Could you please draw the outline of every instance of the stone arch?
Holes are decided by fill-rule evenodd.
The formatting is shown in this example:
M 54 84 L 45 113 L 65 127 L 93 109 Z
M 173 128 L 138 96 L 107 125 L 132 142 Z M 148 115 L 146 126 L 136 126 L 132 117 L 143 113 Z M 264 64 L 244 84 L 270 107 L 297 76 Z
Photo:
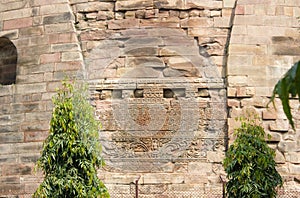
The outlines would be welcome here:
M 16 79 L 17 61 L 18 57 L 17 50 L 16 46 L 7 38 L 5 37 L 0 37 L 0 84 L 4 85 L 8 85 L 16 83 Z

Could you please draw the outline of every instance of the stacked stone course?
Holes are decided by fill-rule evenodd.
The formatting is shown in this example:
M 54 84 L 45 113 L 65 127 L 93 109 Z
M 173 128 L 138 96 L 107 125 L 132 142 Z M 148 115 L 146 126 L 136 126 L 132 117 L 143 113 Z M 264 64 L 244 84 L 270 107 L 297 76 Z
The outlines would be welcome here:
M 104 39 L 108 35 L 123 29 L 154 28 L 167 27 L 176 29 L 180 28 L 187 31 L 188 36 L 193 37 L 198 40 L 199 45 L 207 49 L 209 54 L 217 61 L 216 64 L 222 67 L 223 63 L 224 49 L 226 42 L 230 20 L 231 10 L 234 4 L 226 5 L 223 9 L 222 1 L 207 1 L 203 2 L 187 1 L 122 1 L 88 2 L 90 3 L 83 2 L 71 1 L 73 9 L 76 13 L 76 17 L 78 21 L 77 27 L 81 30 L 81 38 L 84 46 L 86 40 L 93 40 Z M 226 13 L 225 16 L 221 13 Z
M 48 136 L 49 122 L 51 117 L 52 105 L 51 97 L 55 92 L 55 88 L 59 86 L 61 80 L 66 73 L 73 74 L 79 74 L 83 64 L 82 56 L 73 21 L 73 14 L 67 1 L 51 1 L 51 6 L 48 1 L 27 1 L 0 1 L 0 37 L 8 38 L 17 48 L 17 75 L 16 84 L 1 86 L 0 97 L 1 107 L 0 159 L 1 163 L 0 167 L 1 183 L 0 192 L 1 196 L 32 194 L 41 180 L 41 174 L 34 174 L 34 165 L 41 151 L 42 141 Z M 75 56 L 82 58 L 76 59 L 72 58 Z
M 228 97 L 229 116 L 228 121 L 229 134 L 232 134 L 234 128 L 239 125 L 234 119 L 241 115 L 246 109 L 250 109 L 263 120 L 263 125 L 267 133 L 271 135 L 270 146 L 276 150 L 276 160 L 279 164 L 278 169 L 286 180 L 286 184 L 296 185 L 299 181 L 299 172 L 297 172 L 298 162 L 289 160 L 289 156 L 293 155 L 295 157 L 299 155 L 299 129 L 293 131 L 290 127 L 286 118 L 283 112 L 281 102 L 276 99 L 276 111 L 271 103 L 267 109 L 266 107 L 273 88 L 278 78 L 282 77 L 283 73 L 295 62 L 299 60 L 299 42 L 297 41 L 299 37 L 299 23 L 297 19 L 299 15 L 299 1 L 241 1 L 237 2 L 235 19 L 233 25 L 228 54 L 229 54 L 227 67 Z M 297 122 L 299 112 L 296 100 L 291 100 L 292 110 Z M 293 177 L 289 176 L 293 173 Z
M 295 116 L 296 130 L 291 129 L 282 111 L 280 101 L 276 100 L 276 110 L 271 106 L 266 108 L 274 84 L 291 65 L 300 58 L 299 43 L 299 24 L 297 18 L 300 14 L 300 0 L 201 0 L 53 0 L 0 0 L 0 38 L 8 38 L 15 46 L 17 50 L 16 84 L 0 86 L 0 196 L 7 197 L 31 195 L 42 180 L 41 172 L 34 173 L 34 165 L 40 154 L 43 140 L 47 137 L 52 108 L 51 98 L 65 75 L 76 76 L 80 79 L 84 78 L 89 82 L 98 118 L 103 122 L 102 141 L 125 147 L 129 143 L 119 138 L 118 134 L 121 130 L 111 114 L 112 105 L 116 105 L 112 99 L 130 101 L 129 106 L 143 104 L 151 109 L 158 104 L 164 106 L 162 112 L 192 112 L 193 118 L 200 118 L 194 131 L 195 137 L 210 137 L 206 139 L 193 139 L 184 156 L 196 156 L 194 160 L 183 158 L 164 161 L 159 169 L 128 171 L 118 160 L 115 166 L 108 160 L 108 166 L 99 172 L 101 177 L 112 192 L 117 191 L 125 196 L 132 193 L 130 184 L 140 176 L 140 183 L 149 187 L 140 190 L 144 196 L 153 197 L 153 194 L 169 191 L 179 192 L 186 191 L 205 191 L 216 188 L 221 192 L 221 184 L 219 176 L 224 174 L 221 163 L 225 151 L 227 136 L 233 141 L 232 132 L 239 124 L 234 120 L 249 109 L 261 117 L 265 129 L 272 137 L 269 141 L 271 147 L 275 149 L 278 168 L 291 188 L 298 186 L 300 178 L 299 129 L 298 102 L 295 98 L 291 100 L 292 110 Z M 181 124 L 191 123 L 183 119 L 166 113 L 168 119 L 179 120 L 174 125 L 162 124 L 163 141 L 168 141 L 167 134 Z M 140 112 L 144 111 L 141 117 L 135 120 L 141 127 L 151 123 L 151 114 L 141 107 Z M 144 153 L 151 155 L 158 149 L 163 147 L 152 140 L 140 138 L 146 145 L 150 144 L 153 150 Z M 180 100 L 194 102 L 190 106 L 177 108 Z M 132 150 L 140 155 L 141 148 L 137 146 Z M 109 145 L 104 145 L 104 153 L 108 153 Z M 146 160 L 157 162 L 154 155 Z M 197 104 L 197 111 L 191 110 Z M 131 109 L 132 114 L 140 114 L 135 111 Z

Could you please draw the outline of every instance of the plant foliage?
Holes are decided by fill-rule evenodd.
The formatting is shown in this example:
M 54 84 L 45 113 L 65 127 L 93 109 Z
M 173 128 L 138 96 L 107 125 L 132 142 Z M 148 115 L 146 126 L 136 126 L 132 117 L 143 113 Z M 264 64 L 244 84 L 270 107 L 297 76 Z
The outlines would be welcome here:
M 75 85 L 64 81 L 62 88 L 57 91 L 57 95 L 53 97 L 54 108 L 50 125 L 50 133 L 47 139 L 45 140 L 41 157 L 38 159 L 37 166 L 42 169 L 45 175 L 44 180 L 33 195 L 33 197 L 40 198 L 77 198 L 96 197 L 107 198 L 109 195 L 106 188 L 97 176 L 97 168 L 101 167 L 104 163 L 101 157 L 101 146 L 98 140 L 98 134 L 99 124 L 94 117 L 94 111 L 88 101 L 88 92 L 86 86 Z
M 277 83 L 275 86 L 269 103 L 272 102 L 274 103 L 275 96 L 278 95 L 282 103 L 283 108 L 284 112 L 288 119 L 291 126 L 295 129 L 293 120 L 291 112 L 291 108 L 289 104 L 289 101 L 290 95 L 295 98 L 298 94 L 299 102 L 300 100 L 300 61 L 296 62 L 298 63 L 295 63 Z
M 282 185 L 282 179 L 281 177 L 275 168 L 276 164 L 274 158 L 276 153 L 267 144 L 265 140 L 265 133 L 263 128 L 256 124 L 254 120 L 241 119 L 241 126 L 235 130 L 235 134 L 236 138 L 232 145 L 229 148 L 226 154 L 223 164 L 229 180 L 226 186 L 226 195 L 230 198 L 271 198 L 276 196 L 276 188 L 278 185 Z

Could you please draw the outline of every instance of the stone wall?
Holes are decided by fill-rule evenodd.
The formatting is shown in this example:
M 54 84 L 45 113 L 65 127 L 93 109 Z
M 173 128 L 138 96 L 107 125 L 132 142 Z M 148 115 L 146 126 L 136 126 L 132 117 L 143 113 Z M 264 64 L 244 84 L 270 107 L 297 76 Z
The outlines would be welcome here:
M 112 192 L 117 190 L 125 196 L 130 193 L 131 183 L 138 178 L 140 183 L 150 187 L 144 192 L 151 197 L 151 193 L 180 190 L 185 191 L 203 191 L 221 187 L 219 176 L 224 174 L 221 164 L 227 144 L 227 136 L 232 142 L 232 131 L 239 124 L 234 120 L 249 108 L 262 118 L 265 129 L 271 135 L 270 146 L 276 150 L 276 159 L 279 165 L 279 169 L 288 184 L 293 187 L 298 186 L 300 172 L 298 101 L 291 101 L 296 119 L 296 131 L 291 130 L 278 102 L 276 111 L 273 107 L 265 108 L 273 87 L 277 80 L 299 57 L 299 37 L 297 16 L 300 12 L 300 2 L 295 0 L 254 0 L 250 3 L 246 0 L 207 0 L 203 1 L 189 0 L 137 0 L 54 0 L 50 3 L 46 0 L 0 0 L 0 39 L 7 38 L 13 43 L 17 51 L 16 84 L 0 86 L 0 196 L 32 194 L 42 179 L 42 174 L 34 172 L 34 164 L 41 150 L 42 142 L 48 133 L 52 107 L 51 98 L 65 75 L 76 76 L 80 79 L 84 78 L 89 84 L 96 112 L 103 125 L 100 135 L 107 166 L 99 171 L 99 175 Z M 2 57 L 0 68 L 4 68 L 4 62 Z
M 297 19 L 300 13 L 299 5 L 300 1 L 272 1 L 264 0 L 251 2 L 247 1 L 239 0 L 237 4 L 228 53 L 227 74 L 228 88 L 227 86 L 229 116 L 228 120 L 229 136 L 237 125 L 235 118 L 239 116 L 247 109 L 251 109 L 254 113 L 258 114 L 263 121 L 263 125 L 267 133 L 271 135 L 270 146 L 276 150 L 276 159 L 279 170 L 286 180 L 286 184 L 299 185 L 299 137 L 300 133 L 299 128 L 299 104 L 297 100 L 291 100 L 292 110 L 296 120 L 296 129 L 294 132 L 290 127 L 282 109 L 281 102 L 276 99 L 276 111 L 271 103 L 269 108 L 266 107 L 274 86 L 277 81 L 295 62 L 299 60 L 300 53 L 299 48 L 299 23 Z
M 74 25 L 74 16 L 68 1 L 59 0 L 51 1 L 51 6 L 48 1 L 34 0 L 14 1 L 0 0 L 0 37 L 8 38 L 17 49 L 17 60 L 16 83 L 8 85 L 1 85 L 0 90 L 0 112 L 1 110 L 0 122 L 0 196 L 11 195 L 20 195 L 33 193 L 41 179 L 40 174 L 35 174 L 34 169 L 35 162 L 39 156 L 41 150 L 42 142 L 48 134 L 49 125 L 52 109 L 52 103 L 51 99 L 54 93 L 65 73 L 72 75 L 80 75 L 83 65 L 82 55 Z M 1 47 L 1 52 L 7 50 Z
M 231 8 L 224 8 L 226 15 L 222 15 L 223 1 L 208 1 L 200 3 L 193 1 L 107 1 L 103 2 L 77 3 L 71 4 L 76 15 L 77 28 L 81 31 L 79 35 L 82 46 L 87 75 L 94 97 L 94 103 L 97 115 L 103 124 L 101 141 L 103 146 L 103 154 L 107 164 L 100 173 L 104 181 L 111 191 L 117 191 L 125 195 L 130 189 L 130 184 L 139 178 L 139 183 L 150 187 L 143 194 L 151 197 L 158 192 L 181 189 L 181 191 L 203 191 L 211 186 L 221 188 L 219 176 L 222 171 L 220 162 L 224 154 L 226 137 L 226 94 L 224 76 L 225 69 L 223 61 L 229 26 Z

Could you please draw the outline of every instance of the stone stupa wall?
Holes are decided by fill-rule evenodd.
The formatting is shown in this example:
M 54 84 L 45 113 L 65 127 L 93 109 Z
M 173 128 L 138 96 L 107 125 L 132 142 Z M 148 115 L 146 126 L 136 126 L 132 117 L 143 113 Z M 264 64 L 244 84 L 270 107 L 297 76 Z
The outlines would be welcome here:
M 150 197 L 167 192 L 178 194 L 188 192 L 221 191 L 222 185 L 220 176 L 225 177 L 221 162 L 228 144 L 233 140 L 232 133 L 234 128 L 239 126 L 235 119 L 245 113 L 249 109 L 261 117 L 265 130 L 271 135 L 270 146 L 276 150 L 276 159 L 280 173 L 284 176 L 285 184 L 293 188 L 299 187 L 300 172 L 298 100 L 291 100 L 297 131 L 291 129 L 282 111 L 280 102 L 276 100 L 277 112 L 272 106 L 267 110 L 266 105 L 276 82 L 293 63 L 299 60 L 299 24 L 297 18 L 300 14 L 300 1 L 296 0 L 237 0 L 200 0 L 107 0 L 103 1 L 89 0 L 54 0 L 50 2 L 45 0 L 0 0 L 0 123 L 0 196 L 31 195 L 42 180 L 42 174 L 34 172 L 34 166 L 42 147 L 42 141 L 47 137 L 52 108 L 51 98 L 65 75 L 76 76 L 80 79 L 85 79 L 90 85 L 92 103 L 103 126 L 100 135 L 106 166 L 99 171 L 99 175 L 112 193 L 117 192 L 125 197 L 134 192 L 134 183 L 139 177 L 139 184 L 143 185 L 141 193 Z

